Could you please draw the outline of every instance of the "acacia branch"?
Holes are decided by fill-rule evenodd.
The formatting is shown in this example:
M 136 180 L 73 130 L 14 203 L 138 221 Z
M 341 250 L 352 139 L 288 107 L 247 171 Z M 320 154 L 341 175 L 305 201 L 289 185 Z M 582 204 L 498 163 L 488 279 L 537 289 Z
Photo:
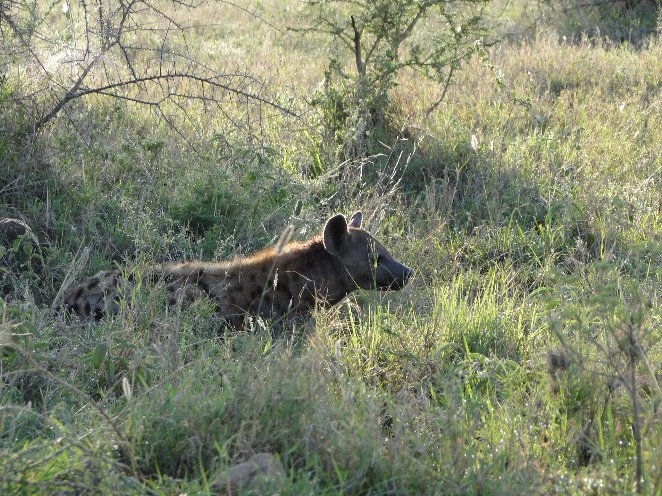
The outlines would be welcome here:
M 184 79 L 198 82 L 233 93 L 270 106 L 287 114 L 294 117 L 299 117 L 296 113 L 278 104 L 258 95 L 221 83 L 205 77 L 199 76 L 193 73 L 183 73 L 171 72 L 173 73 L 157 74 L 108 84 L 102 86 L 85 89 L 70 96 L 69 100 L 96 93 L 112 95 L 107 91 L 111 90 L 139 84 L 147 82 L 167 81 L 171 80 Z M 200 97 L 193 95 L 187 95 L 181 94 L 180 96 L 195 99 Z M 153 102 L 155 105 L 159 102 Z
M 455 69 L 455 65 L 451 64 L 450 68 L 441 93 L 439 97 L 426 111 L 426 117 L 430 115 L 441 103 L 445 98 L 448 89 Z
M 381 42 L 387 30 L 386 23 L 388 19 L 388 11 L 385 11 L 382 17 L 382 22 L 381 27 L 378 31 L 378 33 L 371 47 L 367 52 L 365 59 L 365 64 L 368 64 L 370 61 L 374 52 Z
M 398 36 L 397 40 L 397 44 L 394 48 L 396 52 L 398 51 L 400 46 L 402 42 L 410 36 L 418 22 L 424 15 L 427 10 L 428 6 L 427 4 L 422 4 L 419 8 L 416 14 L 409 24 L 405 29 L 405 31 Z
M 73 85 L 67 92 L 46 115 L 37 121 L 33 127 L 33 133 L 36 134 L 43 126 L 57 115 L 68 102 L 80 96 L 77 92 L 87 76 L 97 62 L 105 52 L 102 52 L 93 58 L 93 59 L 83 71 Z
M 359 76 L 365 76 L 365 66 L 363 63 L 361 55 L 361 32 L 358 30 L 354 16 L 353 15 L 350 17 L 351 21 L 351 25 L 353 29 L 353 43 L 356 62 L 357 69 Z
M 25 27 L 5 9 L 0 8 L 0 22 L 8 27 L 18 44 L 40 69 L 36 87 L 32 94 L 16 97 L 16 104 L 25 107 L 35 120 L 28 129 L 29 134 L 37 134 L 74 100 L 95 94 L 155 107 L 168 102 L 185 99 L 221 105 L 228 93 L 248 102 L 268 106 L 295 118 L 300 116 L 264 95 L 262 84 L 249 75 L 228 75 L 220 73 L 196 59 L 190 47 L 185 32 L 188 28 L 168 5 L 192 10 L 203 3 L 172 0 L 168 3 L 146 0 L 78 0 L 69 15 L 75 16 L 77 7 L 80 23 L 71 22 L 73 37 L 66 47 L 62 47 L 61 40 L 45 32 L 37 39 L 33 37 L 34 27 Z M 57 53 L 56 60 L 64 54 L 67 66 L 79 69 L 68 81 L 63 76 L 68 72 L 52 68 L 39 57 L 40 51 Z M 146 33 L 157 43 L 141 44 L 135 40 L 144 39 Z M 257 15 L 231 2 L 223 2 L 259 18 Z M 156 90 L 156 94 L 147 94 L 150 86 Z M 167 124 L 176 129 L 175 123 L 166 119 Z M 161 109 L 161 117 L 168 115 Z M 72 58 L 68 52 L 76 53 Z M 193 84 L 184 85 L 185 80 Z

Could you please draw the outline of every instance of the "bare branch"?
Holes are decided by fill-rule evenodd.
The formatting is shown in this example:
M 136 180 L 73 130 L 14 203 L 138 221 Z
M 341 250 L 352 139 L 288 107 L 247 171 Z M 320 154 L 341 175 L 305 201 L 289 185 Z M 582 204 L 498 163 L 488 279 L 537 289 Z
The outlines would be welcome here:
M 439 97 L 426 111 L 426 116 L 429 116 L 441 103 L 445 98 L 448 88 L 449 88 L 453 73 L 455 69 L 455 65 L 451 65 L 441 93 Z
M 95 94 L 153 107 L 172 103 L 176 100 L 188 99 L 207 105 L 213 103 L 220 109 L 222 102 L 236 104 L 229 96 L 234 95 L 248 106 L 266 105 L 296 119 L 298 114 L 266 96 L 263 84 L 248 74 L 225 74 L 197 60 L 185 34 L 192 26 L 185 25 L 177 9 L 193 10 L 203 3 L 174 0 L 159 2 L 151 0 L 77 0 L 77 9 L 67 11 L 71 39 L 63 44 L 61 37 L 48 34 L 40 20 L 28 30 L 5 9 L 0 9 L 0 21 L 9 28 L 17 46 L 26 51 L 40 72 L 33 91 L 16 97 L 16 104 L 25 108 L 34 119 L 27 132 L 37 134 L 74 100 Z M 264 22 L 258 15 L 230 2 L 222 2 L 250 14 Z M 191 111 L 187 106 L 181 106 L 185 114 Z M 171 119 L 166 119 L 167 124 L 176 127 Z M 168 113 L 162 110 L 159 115 L 164 118 Z M 42 53 L 52 53 L 50 57 L 44 57 Z M 266 23 L 281 32 L 277 27 Z
M 354 16 L 352 14 L 351 19 L 351 24 L 353 29 L 354 35 L 353 40 L 355 57 L 356 61 L 357 71 L 359 75 L 364 76 L 365 74 L 365 67 L 362 60 L 361 53 L 361 32 L 358 30 Z

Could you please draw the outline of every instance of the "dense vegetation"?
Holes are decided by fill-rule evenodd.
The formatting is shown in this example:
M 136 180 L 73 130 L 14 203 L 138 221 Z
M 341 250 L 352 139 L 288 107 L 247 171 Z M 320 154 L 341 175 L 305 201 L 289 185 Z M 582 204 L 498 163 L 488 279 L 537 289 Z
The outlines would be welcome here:
M 287 473 L 278 490 L 286 494 L 662 494 L 662 54 L 654 2 L 608 2 L 599 9 L 551 6 L 544 2 L 466 3 L 465 10 L 428 17 L 403 45 L 404 53 L 450 20 L 464 19 L 483 43 L 451 35 L 449 47 L 470 47 L 457 59 L 438 59 L 434 74 L 423 72 L 420 57 L 390 73 L 388 83 L 368 101 L 362 92 L 352 52 L 327 33 L 308 28 L 333 14 L 294 2 L 283 10 L 283 2 L 207 3 L 195 9 L 163 1 L 166 15 L 190 14 L 186 50 L 200 65 L 243 78 L 230 90 L 205 101 L 194 81 L 179 81 L 183 97 L 145 106 L 139 98 L 160 98 L 165 88 L 139 85 L 117 97 L 95 92 L 72 99 L 48 120 L 41 119 L 63 94 L 56 80 L 45 85 L 9 23 L 27 20 L 8 6 L 36 5 L 41 24 L 15 27 L 69 39 L 79 12 L 20 2 L 1 4 L 4 44 L 0 84 L 0 216 L 22 220 L 29 230 L 0 240 L 0 493 L 5 494 L 205 494 L 218 473 L 260 451 L 275 454 Z M 118 315 L 94 325 L 59 316 L 56 307 L 62 291 L 85 275 L 116 266 L 138 275 L 148 263 L 189 258 L 222 259 L 270 245 L 290 223 L 299 240 L 316 234 L 329 214 L 363 209 L 370 230 L 417 274 L 398 294 L 361 293 L 282 334 L 271 333 L 268 325 L 236 333 L 220 328 L 208 301 L 166 312 L 162 287 L 137 286 Z M 47 51 L 35 36 L 38 55 L 66 74 L 67 58 Z M 386 49 L 373 70 L 391 70 L 401 61 Z M 149 48 L 157 29 L 131 41 Z M 175 49 L 185 39 L 174 34 L 168 41 Z M 93 85 L 109 75 L 90 71 Z

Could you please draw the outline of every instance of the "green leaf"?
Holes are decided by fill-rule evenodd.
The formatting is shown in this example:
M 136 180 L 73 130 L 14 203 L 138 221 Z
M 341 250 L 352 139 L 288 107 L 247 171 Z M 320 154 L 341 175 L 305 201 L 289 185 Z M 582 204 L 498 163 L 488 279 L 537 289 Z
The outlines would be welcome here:
M 100 368 L 103 362 L 105 357 L 108 350 L 108 346 L 104 343 L 99 343 L 95 348 L 92 358 L 92 363 L 95 368 Z

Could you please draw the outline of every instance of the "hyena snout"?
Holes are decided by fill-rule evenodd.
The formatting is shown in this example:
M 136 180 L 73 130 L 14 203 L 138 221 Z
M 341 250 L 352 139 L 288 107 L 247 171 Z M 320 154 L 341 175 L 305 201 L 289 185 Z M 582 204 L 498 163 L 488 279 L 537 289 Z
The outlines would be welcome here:
M 383 290 L 400 290 L 405 286 L 413 274 L 413 270 L 410 268 L 394 259 L 381 262 L 377 267 L 376 276 L 376 281 L 378 289 Z

